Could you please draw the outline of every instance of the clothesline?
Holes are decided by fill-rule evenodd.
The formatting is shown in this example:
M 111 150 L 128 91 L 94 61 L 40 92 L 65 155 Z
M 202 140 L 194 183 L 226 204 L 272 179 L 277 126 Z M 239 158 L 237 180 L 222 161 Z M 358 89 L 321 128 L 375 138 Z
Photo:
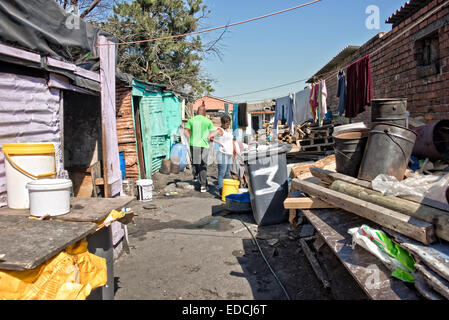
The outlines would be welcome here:
M 276 12 L 268 14 L 258 17 L 246 20 L 217 27 L 207 29 L 188 33 L 181 34 L 149 39 L 143 40 L 114 43 L 97 44 L 96 46 L 109 45 L 116 45 L 116 46 L 120 45 L 133 44 L 151 42 L 156 41 L 176 38 L 194 35 L 203 33 L 231 27 L 242 24 L 262 19 L 272 16 L 284 13 L 290 11 L 305 7 L 317 3 L 323 0 L 316 0 L 311 2 L 303 4 Z
M 399 34 L 380 47 L 364 56 L 368 56 L 373 57 L 376 53 L 380 51 L 405 34 L 428 18 L 433 15 L 444 7 L 449 5 L 449 1 L 446 1 L 423 16 Z M 336 71 L 330 74 L 326 73 L 319 74 L 314 76 L 319 80 L 325 80 L 327 81 L 337 76 L 340 70 L 345 69 L 354 63 L 356 63 L 358 60 L 356 62 L 352 62 Z M 292 82 L 284 85 L 280 85 L 272 88 L 277 88 L 280 87 L 307 80 L 309 78 Z M 271 89 L 271 88 L 268 88 L 263 90 L 259 90 L 256 92 L 251 92 L 243 94 L 235 95 L 233 96 L 238 96 L 265 91 Z M 319 78 L 322 76 L 327 76 L 324 78 Z M 364 58 L 362 56 L 359 60 Z M 268 98 L 264 100 L 269 100 Z

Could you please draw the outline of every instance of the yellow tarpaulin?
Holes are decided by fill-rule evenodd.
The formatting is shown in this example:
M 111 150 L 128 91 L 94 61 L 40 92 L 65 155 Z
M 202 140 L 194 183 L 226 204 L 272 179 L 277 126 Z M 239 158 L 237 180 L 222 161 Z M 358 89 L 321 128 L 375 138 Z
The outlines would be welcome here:
M 17 271 L 0 270 L 0 299 L 13 300 L 84 300 L 90 294 L 93 289 L 105 285 L 107 281 L 107 273 L 106 260 L 88 252 L 86 239 L 82 239 L 39 266 L 31 270 Z

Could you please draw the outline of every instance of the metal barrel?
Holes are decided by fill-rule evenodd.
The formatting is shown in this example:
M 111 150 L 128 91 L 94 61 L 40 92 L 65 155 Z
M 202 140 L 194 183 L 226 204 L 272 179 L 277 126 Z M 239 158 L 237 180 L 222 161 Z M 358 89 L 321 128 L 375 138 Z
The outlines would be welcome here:
M 440 120 L 431 124 L 415 128 L 414 131 L 416 132 L 417 136 L 416 142 L 413 150 L 412 155 L 418 158 L 422 159 L 429 158 L 430 161 L 445 160 L 449 160 L 449 120 Z
M 397 98 L 389 98 L 385 99 L 375 99 L 371 100 L 371 122 L 375 123 L 379 122 L 395 124 L 404 127 L 408 127 L 407 114 L 407 99 Z
M 368 138 L 366 149 L 362 160 L 359 173 L 358 178 L 364 180 L 371 181 L 376 178 L 379 174 L 385 174 L 396 177 L 400 181 L 402 181 L 416 140 L 416 133 L 402 126 L 389 123 L 374 123 Z
M 365 129 L 354 129 L 350 131 L 345 131 L 339 132 L 333 135 L 334 143 L 334 148 L 336 160 L 336 171 L 343 174 L 354 177 L 357 177 L 369 134 L 369 129 Z

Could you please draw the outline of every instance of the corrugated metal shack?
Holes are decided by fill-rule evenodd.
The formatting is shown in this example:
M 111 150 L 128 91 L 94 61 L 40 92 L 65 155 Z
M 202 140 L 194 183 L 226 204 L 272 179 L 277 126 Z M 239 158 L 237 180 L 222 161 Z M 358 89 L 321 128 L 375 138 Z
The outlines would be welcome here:
M 111 42 L 101 30 L 97 29 L 80 19 L 80 28 L 62 30 L 55 25 L 63 25 L 71 15 L 56 5 L 49 5 L 44 14 L 34 1 L 20 2 L 22 11 L 13 10 L 15 3 L 6 3 L 0 12 L 3 22 L 11 32 L 0 32 L 0 114 L 0 146 L 6 143 L 29 142 L 52 143 L 56 146 L 57 177 L 69 177 L 73 180 L 75 196 L 89 196 L 93 194 L 94 187 L 90 178 L 86 179 L 91 165 L 101 161 L 103 169 L 102 173 L 105 189 L 105 196 L 110 197 L 121 193 L 122 189 L 115 122 L 115 91 L 108 88 L 115 88 L 115 50 L 109 50 L 107 46 L 95 47 L 96 41 L 106 44 Z M 0 206 L 7 205 L 6 183 L 4 155 L 0 152 Z M 91 58 L 77 65 L 73 51 L 83 55 L 89 54 Z M 28 21 L 21 24 L 16 21 Z
M 142 178 L 149 178 L 160 169 L 163 159 L 168 159 L 172 145 L 178 141 L 178 130 L 182 123 L 181 112 L 181 99 L 173 92 L 168 90 L 162 85 L 144 82 L 133 79 L 130 84 L 120 84 L 117 88 L 117 135 L 120 152 L 124 153 L 126 171 L 124 179 L 135 180 Z

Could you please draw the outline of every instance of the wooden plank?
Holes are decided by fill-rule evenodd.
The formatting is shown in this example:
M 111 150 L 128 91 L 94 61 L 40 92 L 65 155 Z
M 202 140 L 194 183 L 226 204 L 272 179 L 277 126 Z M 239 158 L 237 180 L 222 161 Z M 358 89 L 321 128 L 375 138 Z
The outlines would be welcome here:
M 395 278 L 391 277 L 391 272 L 373 255 L 359 246 L 351 249 L 352 237 L 347 232 L 349 228 L 359 227 L 364 224 L 379 230 L 379 226 L 370 221 L 348 212 L 340 209 L 321 209 L 319 210 L 304 210 L 303 213 L 311 224 L 316 228 L 317 232 L 335 254 L 349 272 L 368 296 L 372 300 L 415 300 L 419 298 L 414 291 L 409 289 L 403 282 Z M 378 271 L 377 277 L 373 276 L 375 271 Z
M 415 269 L 420 272 L 423 276 L 424 279 L 430 287 L 441 295 L 445 298 L 449 300 L 449 282 L 444 279 L 434 272 L 428 267 L 424 264 L 421 262 L 419 262 L 415 264 Z
M 135 105 L 136 110 L 135 114 L 136 136 L 137 147 L 138 161 L 138 166 L 140 171 L 140 175 L 141 179 L 146 179 L 146 171 L 144 158 L 144 154 L 143 152 L 144 150 L 142 141 L 143 141 L 142 129 L 141 125 L 140 106 L 141 105 L 137 105 L 136 107 Z M 188 153 L 190 153 L 190 149 L 189 147 Z
M 86 169 L 82 169 L 76 168 L 77 169 L 69 168 L 68 167 L 69 178 L 72 180 L 73 184 L 73 193 L 75 197 L 91 197 L 92 195 L 92 190 L 93 192 L 92 186 L 90 182 L 91 178 L 90 177 L 90 173 L 88 173 Z
M 9 46 L 2 44 L 0 44 L 0 54 L 16 58 L 23 60 L 34 62 L 40 64 L 41 60 L 41 56 L 38 54 L 30 52 L 20 49 Z
M 433 225 L 424 221 L 420 220 L 368 202 L 314 184 L 305 180 L 293 179 L 292 184 L 298 189 L 310 195 L 316 196 L 322 200 L 330 203 L 335 206 L 358 215 L 406 235 L 411 238 L 426 244 L 429 244 L 435 241 L 435 233 Z
M 284 208 L 287 209 L 315 209 L 332 208 L 336 208 L 333 205 L 319 199 L 313 198 L 304 197 L 301 197 L 297 198 L 287 198 L 284 202 Z
M 293 230 L 296 230 L 297 226 L 297 214 L 296 209 L 290 209 L 289 212 L 289 222 Z
M 97 222 L 102 220 L 107 217 L 112 210 L 116 209 L 120 209 L 129 205 L 135 198 L 133 197 L 126 197 L 107 198 L 76 198 L 72 197 L 70 200 L 71 206 L 71 211 L 68 213 L 63 215 L 51 217 L 50 220 L 77 222 Z M 30 213 L 28 209 L 11 209 L 8 207 L 2 207 L 0 210 L 0 216 L 10 216 L 29 217 Z
M 48 87 L 61 89 L 66 90 L 68 90 L 81 93 L 93 95 L 94 93 L 88 90 L 72 85 L 69 81 L 67 77 L 60 75 L 52 73 L 50 73 L 50 77 L 47 83 Z
M 100 74 L 80 67 L 76 66 L 74 72 L 76 74 L 85 78 L 98 82 L 100 82 Z
M 101 196 L 101 190 L 99 186 L 96 182 L 97 179 L 101 179 L 101 165 L 99 161 L 98 161 L 90 166 L 91 174 L 91 180 L 93 191 L 93 195 L 94 197 L 98 197 Z M 103 184 L 104 186 L 104 182 L 103 180 Z
M 339 180 L 359 185 L 363 187 L 370 188 L 371 188 L 371 183 L 367 181 L 360 180 L 352 177 L 335 172 L 327 170 L 325 170 L 316 166 L 310 168 L 310 173 L 311 171 L 312 175 L 330 184 L 334 182 L 335 180 Z
M 315 163 L 300 164 L 292 168 L 291 175 L 293 177 L 298 177 L 302 174 L 308 172 L 312 172 L 309 170 L 314 167 L 319 168 L 323 168 L 335 163 L 335 155 L 331 155 L 314 162 Z
M 356 198 L 376 204 L 381 206 L 430 223 L 434 225 L 436 235 L 444 240 L 449 241 L 449 213 L 441 210 L 430 207 L 407 200 L 392 196 L 383 196 L 380 192 L 342 181 L 336 179 L 329 188 L 335 191 L 343 193 Z
M 99 40 L 100 74 L 101 80 L 100 84 L 101 94 L 101 111 L 102 133 L 103 167 L 103 173 L 105 196 L 108 198 L 122 193 L 122 183 L 119 158 L 117 134 L 116 129 L 116 95 L 115 73 L 116 69 L 115 62 L 115 45 L 104 45 L 113 43 L 103 36 L 99 36 Z
M 72 223 L 50 220 L 34 220 L 26 217 L 12 216 L 0 216 L 0 252 L 5 254 L 4 260 L 0 261 L 0 269 L 11 270 L 25 270 L 32 269 L 51 258 L 72 244 L 92 233 L 96 229 L 96 224 L 88 222 Z
M 323 271 L 316 258 L 310 249 L 308 245 L 304 239 L 300 239 L 300 243 L 304 253 L 305 253 L 306 257 L 311 265 L 313 270 L 318 278 L 322 283 L 325 288 L 330 288 L 330 284 L 329 281 L 325 275 Z
M 66 62 L 55 59 L 50 57 L 46 57 L 46 62 L 48 66 L 50 66 L 66 70 L 74 72 L 76 68 L 76 65 Z
M 306 145 L 301 145 L 301 149 L 308 149 L 316 147 L 317 147 L 333 146 L 335 144 L 333 143 L 320 143 L 322 144 Z
M 426 281 L 424 277 L 421 273 L 417 272 L 413 272 L 414 278 L 414 283 L 415 287 L 418 291 L 425 299 L 434 301 L 435 300 L 443 300 L 442 296 L 440 295 L 431 288 Z
M 313 176 L 317 177 L 326 182 L 331 183 L 336 180 L 339 180 L 351 183 L 367 188 L 372 189 L 371 182 L 361 180 L 342 174 L 333 171 L 325 170 L 316 166 L 309 169 Z M 441 210 L 449 212 L 449 204 L 445 204 L 428 198 L 413 196 L 399 196 L 399 198 L 405 199 L 411 201 L 428 206 Z

